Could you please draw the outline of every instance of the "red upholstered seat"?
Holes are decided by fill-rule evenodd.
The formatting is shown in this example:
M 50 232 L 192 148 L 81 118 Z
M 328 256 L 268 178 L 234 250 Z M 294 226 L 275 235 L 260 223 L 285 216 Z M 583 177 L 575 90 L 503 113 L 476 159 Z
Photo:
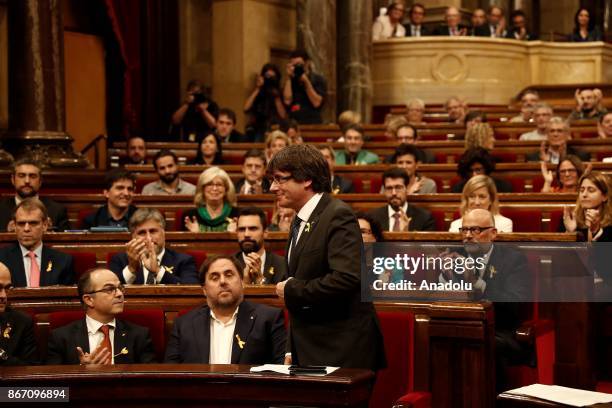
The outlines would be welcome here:
M 163 361 L 165 346 L 165 328 L 164 313 L 162 309 L 146 309 L 142 310 L 127 310 L 120 314 L 118 318 L 134 324 L 146 327 L 149 329 L 155 351 L 158 361 Z M 84 311 L 64 311 L 60 312 L 53 312 L 49 314 L 49 326 L 50 330 L 64 326 L 76 320 L 82 319 L 85 315 Z
M 97 264 L 96 254 L 92 252 L 65 251 L 64 251 L 66 253 L 72 256 L 74 261 L 75 279 L 77 281 L 83 273 L 90 269 L 95 268 Z
M 602 392 L 612 394 L 612 382 L 608 381 L 601 381 L 596 384 L 596 391 L 598 392 Z
M 510 218 L 513 222 L 513 232 L 542 232 L 541 211 L 539 208 L 535 208 L 531 209 L 527 208 L 514 209 L 510 208 L 506 208 L 501 211 L 503 216 Z
M 401 398 L 416 398 L 412 393 L 413 389 L 414 321 L 414 314 L 407 312 L 378 311 L 377 313 L 384 339 L 385 350 L 387 358 L 387 368 L 378 371 L 377 380 L 370 401 L 370 407 L 374 408 L 383 407 L 391 407 L 395 401 Z M 428 405 L 413 405 L 417 407 L 427 407 Z M 428 397 L 428 392 L 423 394 Z
M 195 261 L 198 272 L 200 267 L 203 264 L 206 259 L 207 255 L 206 256 L 206 251 L 200 250 L 186 250 L 185 253 L 193 257 Z

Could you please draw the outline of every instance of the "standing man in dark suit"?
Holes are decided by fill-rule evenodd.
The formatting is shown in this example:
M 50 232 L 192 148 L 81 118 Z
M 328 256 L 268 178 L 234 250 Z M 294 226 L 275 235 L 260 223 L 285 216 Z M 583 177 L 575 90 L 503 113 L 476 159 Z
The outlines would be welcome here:
M 109 263 L 109 267 L 119 278 L 121 283 L 136 284 L 198 284 L 196 263 L 192 256 L 180 253 L 165 247 L 165 220 L 162 214 L 156 209 L 142 208 L 136 211 L 130 219 L 129 226 L 132 238 L 126 245 L 126 252 L 115 254 Z
M 118 278 L 112 271 L 102 268 L 98 268 L 88 271 L 80 277 L 77 287 L 80 300 L 86 310 L 84 318 L 52 331 L 50 335 L 48 346 L 47 364 L 74 364 L 89 365 L 153 363 L 155 359 L 153 344 L 147 328 L 136 325 L 117 319 L 116 316 L 122 312 L 124 307 L 124 289 Z
M 49 228 L 55 231 L 62 231 L 71 229 L 67 214 L 66 208 L 62 205 L 50 199 L 37 196 L 42 184 L 41 168 L 38 163 L 28 157 L 17 161 L 14 165 L 11 177 L 11 182 L 15 189 L 15 197 L 7 197 L 0 200 L 0 232 L 8 231 L 14 231 L 14 226 L 9 226 L 10 220 L 15 208 L 22 200 L 32 197 L 37 198 L 42 201 L 47 209 L 51 222 Z
M 518 342 L 514 334 L 521 324 L 520 315 L 520 302 L 528 301 L 531 297 L 531 282 L 526 257 L 520 252 L 511 247 L 494 244 L 497 233 L 493 216 L 487 209 L 474 209 L 463 215 L 461 233 L 465 250 L 449 255 L 455 257 L 469 257 L 474 259 L 481 258 L 484 267 L 479 270 L 466 270 L 462 276 L 450 271 L 445 271 L 439 278 L 440 282 L 455 281 L 466 281 L 472 283 L 478 299 L 486 299 L 494 302 L 496 353 L 496 380 L 498 393 L 506 389 L 506 367 L 511 365 L 531 363 L 533 349 Z
M 73 285 L 75 280 L 72 256 L 60 252 L 43 245 L 42 239 L 44 234 L 48 229 L 48 215 L 44 204 L 36 198 L 26 198 L 16 207 L 13 217 L 17 243 L 0 249 L 0 260 L 11 270 L 13 286 L 18 287 L 35 287 L 55 285 Z
M 284 316 L 282 310 L 262 304 L 253 303 L 243 300 L 243 285 L 240 266 L 234 257 L 219 255 L 207 259 L 200 270 L 203 290 L 208 305 L 199 307 L 176 319 L 168 343 L 164 362 L 171 363 L 234 364 L 249 364 L 282 363 L 284 358 L 286 334 L 284 327 Z
M 382 335 L 373 305 L 361 300 L 361 256 L 363 245 L 359 225 L 350 206 L 328 194 L 331 190 L 329 167 L 322 155 L 315 147 L 308 145 L 292 145 L 278 152 L 269 163 L 267 171 L 272 180 L 271 191 L 275 193 L 280 206 L 294 209 L 296 213 L 291 229 L 287 252 L 290 278 L 277 284 L 276 293 L 283 300 L 291 316 L 288 350 L 292 353 L 284 361 L 300 365 L 324 365 L 377 370 L 386 365 Z
M 287 278 L 287 266 L 284 258 L 270 251 L 266 251 L 264 240 L 266 235 L 267 221 L 266 215 L 262 209 L 254 207 L 241 208 L 237 222 L 237 236 L 241 251 L 234 255 L 241 266 L 240 271 L 243 271 L 243 280 L 249 284 L 275 284 Z
M 9 270 L 4 264 L 0 263 L 0 366 L 17 365 L 33 365 L 38 363 L 38 356 L 37 345 L 34 333 L 34 325 L 31 317 L 20 311 L 14 310 L 8 307 L 8 294 L 13 287 Z
M 403 231 L 435 231 L 435 220 L 429 211 L 408 204 L 408 187 L 410 184 L 410 178 L 403 168 L 394 167 L 385 171 L 382 176 L 383 182 L 384 193 L 387 199 L 388 204 L 382 207 L 370 211 L 370 215 L 380 224 L 384 231 L 402 232 Z
M 354 185 L 350 179 L 346 179 L 334 174 L 335 153 L 331 145 L 324 145 L 319 147 L 319 151 L 320 151 L 327 162 L 329 166 L 331 178 L 332 192 L 334 194 L 344 194 L 355 193 Z
M 417 37 L 426 36 L 430 35 L 429 29 L 422 25 L 424 20 L 425 14 L 425 6 L 419 3 L 414 3 L 409 10 L 409 15 L 410 23 L 404 25 L 406 32 L 406 36 L 411 37 Z

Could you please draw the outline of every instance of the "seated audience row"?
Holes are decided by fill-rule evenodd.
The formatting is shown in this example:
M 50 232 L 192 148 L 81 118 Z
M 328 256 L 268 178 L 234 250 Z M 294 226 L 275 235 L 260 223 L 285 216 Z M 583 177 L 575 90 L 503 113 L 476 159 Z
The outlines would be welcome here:
M 524 11 L 518 9 L 510 12 L 510 27 L 507 26 L 504 10 L 496 5 L 490 6 L 487 11 L 478 7 L 473 11 L 471 17 L 471 26 L 467 26 L 461 23 L 461 12 L 457 7 L 451 6 L 446 8 L 444 17 L 445 23 L 433 29 L 424 25 L 426 9 L 421 3 L 413 3 L 408 12 L 408 23 L 402 24 L 406 10 L 403 2 L 395 0 L 386 8 L 384 13 L 377 17 L 372 27 L 372 37 L 373 41 L 403 37 L 442 36 L 473 36 L 497 38 L 504 38 L 528 41 L 537 40 L 539 35 L 528 31 L 527 24 L 527 17 Z M 567 37 L 568 41 L 577 42 L 602 41 L 603 37 L 600 29 L 590 17 L 590 11 L 585 8 L 579 8 L 575 14 L 573 32 Z
M 220 255 L 209 258 L 202 266 L 199 279 L 206 299 L 206 304 L 176 318 L 166 349 L 164 363 L 249 364 L 282 363 L 285 358 L 285 344 L 286 338 L 283 313 L 280 309 L 244 300 L 241 266 L 234 257 Z M 46 364 L 76 364 L 93 366 L 116 364 L 133 364 L 154 363 L 157 359 L 149 329 L 129 322 L 117 317 L 124 311 L 125 299 L 125 289 L 118 276 L 108 269 L 99 267 L 85 272 L 79 280 L 77 286 L 79 299 L 84 309 L 84 317 L 51 331 L 48 341 Z M 33 365 L 42 362 L 38 350 L 32 318 L 23 312 L 14 310 L 8 306 L 8 294 L 13 286 L 13 279 L 7 266 L 0 262 L 0 319 L 3 334 L 0 351 L 0 365 Z

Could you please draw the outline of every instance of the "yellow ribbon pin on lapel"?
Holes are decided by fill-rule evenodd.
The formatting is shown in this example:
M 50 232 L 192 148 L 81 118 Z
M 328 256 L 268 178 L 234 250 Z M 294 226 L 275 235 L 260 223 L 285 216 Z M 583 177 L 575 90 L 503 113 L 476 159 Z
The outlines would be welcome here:
M 240 349 L 243 349 L 246 343 L 245 341 L 241 340 L 241 339 L 239 335 L 240 334 L 236 334 L 236 336 L 235 336 L 238 342 L 238 347 L 239 345 Z
M 46 272 L 51 272 L 52 270 L 53 264 L 51 260 L 48 263 L 46 270 Z

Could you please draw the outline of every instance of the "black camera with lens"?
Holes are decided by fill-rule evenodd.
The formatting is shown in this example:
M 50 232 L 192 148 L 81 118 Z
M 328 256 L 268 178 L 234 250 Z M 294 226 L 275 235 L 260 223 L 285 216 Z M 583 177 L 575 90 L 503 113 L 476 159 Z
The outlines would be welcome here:
M 270 90 L 279 88 L 280 84 L 280 83 L 279 79 L 274 76 L 272 77 L 265 77 L 263 86 L 266 90 Z
M 193 100 L 192 104 L 194 105 L 198 105 L 206 102 L 207 100 L 207 98 L 204 93 L 200 92 L 196 92 L 198 93 L 193 93 Z
M 301 78 L 305 71 L 304 70 L 304 65 L 302 64 L 296 64 L 294 67 L 294 79 L 298 80 Z

